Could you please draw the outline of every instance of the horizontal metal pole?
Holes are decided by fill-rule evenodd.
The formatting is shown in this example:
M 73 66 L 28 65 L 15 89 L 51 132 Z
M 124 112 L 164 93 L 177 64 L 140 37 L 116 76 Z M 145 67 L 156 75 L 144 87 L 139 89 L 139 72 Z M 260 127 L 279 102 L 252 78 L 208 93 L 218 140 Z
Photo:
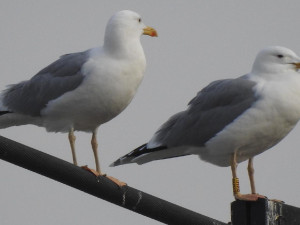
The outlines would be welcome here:
M 171 203 L 128 186 L 120 188 L 114 183 L 105 177 L 102 176 L 98 177 L 87 171 L 70 163 L 11 140 L 0 136 L 0 158 L 6 161 L 55 180 L 102 199 L 133 211 L 161 222 L 168 224 L 177 224 L 181 225 L 185 224 L 202 225 L 225 225 L 225 223 L 215 220 Z

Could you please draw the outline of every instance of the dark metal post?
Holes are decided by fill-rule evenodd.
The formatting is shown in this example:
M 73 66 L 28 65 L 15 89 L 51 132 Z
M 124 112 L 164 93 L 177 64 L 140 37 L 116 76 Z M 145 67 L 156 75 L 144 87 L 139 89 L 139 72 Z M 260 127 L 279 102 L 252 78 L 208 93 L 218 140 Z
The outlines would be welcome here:
M 300 208 L 295 207 L 279 202 L 266 199 L 259 199 L 257 202 L 241 201 L 238 200 L 232 203 L 231 208 L 232 216 L 231 214 L 232 225 L 300 225 Z

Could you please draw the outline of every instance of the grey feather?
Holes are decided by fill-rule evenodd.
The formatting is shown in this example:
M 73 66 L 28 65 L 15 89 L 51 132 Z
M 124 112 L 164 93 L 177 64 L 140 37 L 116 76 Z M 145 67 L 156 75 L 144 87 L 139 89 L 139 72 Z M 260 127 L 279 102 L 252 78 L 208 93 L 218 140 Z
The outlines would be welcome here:
M 245 75 L 241 77 L 236 79 L 217 80 L 213 82 L 199 92 L 196 97 L 189 102 L 189 106 L 187 110 L 178 113 L 172 116 L 167 122 L 163 124 L 150 141 L 146 144 L 141 146 L 114 162 L 109 166 L 116 166 L 124 164 L 133 163 L 143 164 L 151 161 L 199 153 L 199 148 L 204 147 L 206 142 L 215 136 L 219 132 L 241 115 L 255 103 L 258 99 L 253 88 L 257 84 L 247 79 Z
M 83 52 L 68 54 L 62 56 L 57 60 L 39 72 L 28 81 L 24 81 L 14 85 L 10 85 L 9 88 L 4 91 L 3 96 L 3 103 L 7 108 L 10 111 L 32 116 L 39 116 L 42 109 L 46 106 L 49 101 L 57 98 L 67 92 L 74 90 L 80 85 L 84 78 L 81 72 L 82 65 L 88 60 L 89 50 Z
M 242 77 L 235 79 L 230 79 L 214 81 L 198 93 L 196 97 L 190 101 L 188 109 L 172 116 L 156 133 L 153 141 L 163 146 L 171 147 L 188 146 L 204 146 L 207 141 L 213 137 L 225 127 L 247 110 L 257 100 L 253 88 L 257 84 Z

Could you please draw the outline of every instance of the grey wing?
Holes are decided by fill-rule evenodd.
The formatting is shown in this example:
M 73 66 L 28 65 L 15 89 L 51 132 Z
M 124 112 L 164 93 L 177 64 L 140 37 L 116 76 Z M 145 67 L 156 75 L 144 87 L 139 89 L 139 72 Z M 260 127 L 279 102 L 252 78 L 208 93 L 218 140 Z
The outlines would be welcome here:
M 4 105 L 6 106 L 9 111 L 34 116 L 39 116 L 42 109 L 46 106 L 49 101 L 57 98 L 67 92 L 74 90 L 80 85 L 84 78 L 81 72 L 81 67 L 88 59 L 88 51 L 83 52 L 68 54 L 62 56 L 57 60 L 39 72 L 29 80 L 21 82 L 11 86 L 5 90 L 2 96 Z
M 256 83 L 248 80 L 243 78 L 220 80 L 213 82 L 198 93 L 196 97 L 190 101 L 188 109 L 176 114 L 167 121 L 156 133 L 149 143 L 151 147 L 151 142 L 157 145 L 170 147 L 187 146 L 204 146 L 207 141 L 213 137 L 225 127 L 239 116 L 250 107 L 257 99 L 253 90 Z

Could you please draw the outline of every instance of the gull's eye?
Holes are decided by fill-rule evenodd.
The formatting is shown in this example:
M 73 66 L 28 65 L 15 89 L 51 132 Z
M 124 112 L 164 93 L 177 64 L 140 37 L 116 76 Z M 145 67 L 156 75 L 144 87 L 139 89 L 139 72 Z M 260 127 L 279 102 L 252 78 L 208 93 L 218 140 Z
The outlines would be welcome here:
M 284 56 L 280 54 L 276 56 L 279 58 L 283 58 Z
M 138 21 L 140 24 L 142 20 L 141 19 L 140 17 L 138 20 Z

